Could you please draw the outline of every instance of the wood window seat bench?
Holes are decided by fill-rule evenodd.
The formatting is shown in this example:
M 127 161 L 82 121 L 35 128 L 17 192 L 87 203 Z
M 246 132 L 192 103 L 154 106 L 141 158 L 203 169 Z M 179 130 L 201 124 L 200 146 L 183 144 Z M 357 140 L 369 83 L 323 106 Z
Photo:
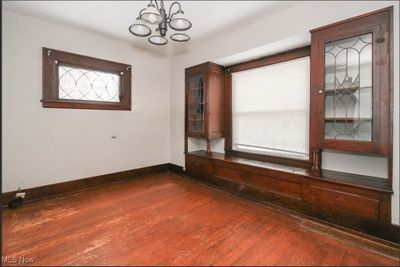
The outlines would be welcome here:
M 272 205 L 281 207 L 343 227 L 348 228 L 395 243 L 400 243 L 399 227 L 394 225 L 390 224 L 391 218 L 390 214 L 392 190 L 388 187 L 386 181 L 380 178 L 329 171 L 323 171 L 321 177 L 312 176 L 309 170 L 231 156 L 214 152 L 210 155 L 204 151 L 195 151 L 186 153 L 186 172 L 191 176 L 239 195 Z

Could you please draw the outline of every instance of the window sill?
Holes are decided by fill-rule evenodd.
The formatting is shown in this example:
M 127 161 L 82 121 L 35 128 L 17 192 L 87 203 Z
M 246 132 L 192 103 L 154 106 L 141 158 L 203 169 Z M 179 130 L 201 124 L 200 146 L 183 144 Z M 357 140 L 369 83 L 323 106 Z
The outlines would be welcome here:
M 76 109 L 85 109 L 108 110 L 124 110 L 129 111 L 131 110 L 131 106 L 123 103 L 107 102 L 90 101 L 68 100 L 46 100 L 42 99 L 41 101 L 42 103 L 42 107 L 47 108 L 53 108 Z
M 250 168 L 258 168 L 267 169 L 273 172 L 276 171 L 290 174 L 299 175 L 299 179 L 303 178 L 322 181 L 330 183 L 355 187 L 376 191 L 391 195 L 393 192 L 388 185 L 386 179 L 382 178 L 360 175 L 324 170 L 321 177 L 317 177 L 312 175 L 308 168 L 295 167 L 284 164 L 271 163 L 242 157 L 238 156 L 228 155 L 221 153 L 214 152 L 210 155 L 203 150 L 199 151 L 188 152 L 187 155 L 210 159 L 220 161 L 243 165 Z
M 233 150 L 227 152 L 227 155 L 245 159 L 255 160 L 264 162 L 269 163 L 279 164 L 298 168 L 311 169 L 312 163 L 308 160 L 307 160 L 288 158 L 277 156 L 253 153 L 246 152 L 246 151 Z

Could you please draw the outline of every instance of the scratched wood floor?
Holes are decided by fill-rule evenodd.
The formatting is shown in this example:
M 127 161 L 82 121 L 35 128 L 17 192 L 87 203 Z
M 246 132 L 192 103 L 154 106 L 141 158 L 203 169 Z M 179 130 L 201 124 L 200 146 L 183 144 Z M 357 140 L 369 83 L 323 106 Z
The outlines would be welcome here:
M 15 210 L 3 209 L 3 256 L 35 258 L 34 265 L 209 265 L 399 265 L 398 261 L 344 243 L 331 237 L 308 231 L 300 226 L 298 219 L 279 212 L 176 175 L 166 173 L 145 176 L 137 179 L 96 187 L 88 190 L 26 204 Z

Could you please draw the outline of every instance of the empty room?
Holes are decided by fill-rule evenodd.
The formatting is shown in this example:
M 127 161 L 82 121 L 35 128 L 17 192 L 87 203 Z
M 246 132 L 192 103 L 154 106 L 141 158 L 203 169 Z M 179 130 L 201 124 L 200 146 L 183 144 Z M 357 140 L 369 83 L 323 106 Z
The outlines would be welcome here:
M 152 0 L 148 1 L 2 1 L 2 70 L 1 75 L 2 119 L 1 202 L 1 266 L 400 266 L 399 129 L 399 1 L 172 1 Z

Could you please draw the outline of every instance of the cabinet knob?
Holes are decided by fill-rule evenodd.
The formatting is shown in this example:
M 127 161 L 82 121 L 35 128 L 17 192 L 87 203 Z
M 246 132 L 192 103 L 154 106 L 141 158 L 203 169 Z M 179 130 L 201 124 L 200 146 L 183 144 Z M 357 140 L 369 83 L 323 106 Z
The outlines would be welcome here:
M 323 93 L 323 90 L 318 90 L 318 93 L 321 94 Z

